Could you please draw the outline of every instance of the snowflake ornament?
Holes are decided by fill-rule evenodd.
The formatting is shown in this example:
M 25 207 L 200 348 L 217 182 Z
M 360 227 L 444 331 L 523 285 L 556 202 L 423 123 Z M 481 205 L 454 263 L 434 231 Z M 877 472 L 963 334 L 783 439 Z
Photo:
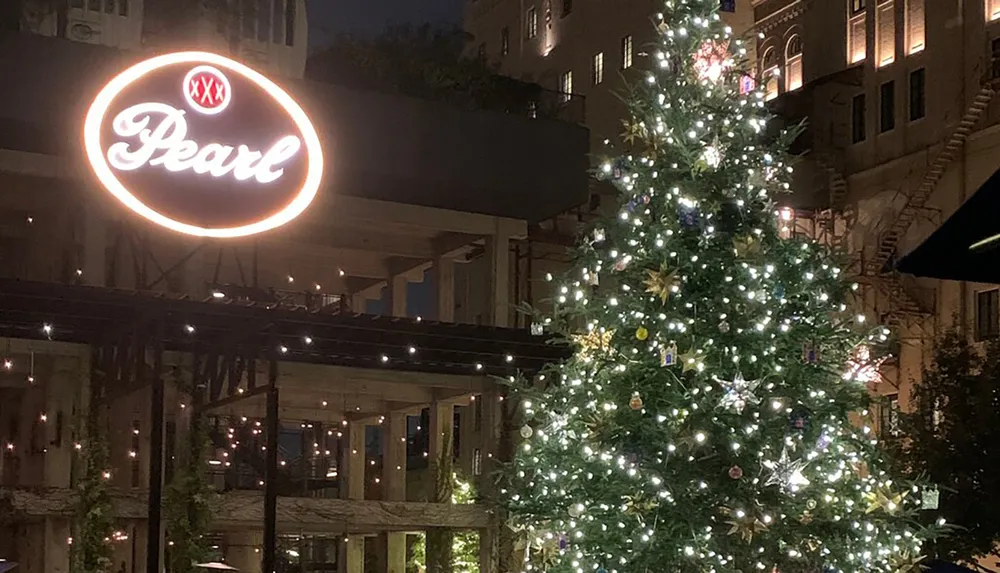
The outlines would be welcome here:
M 738 414 L 741 414 L 748 404 L 757 404 L 761 400 L 753 393 L 760 384 L 761 380 L 745 380 L 742 373 L 737 373 L 732 381 L 723 380 L 716 378 L 716 382 L 718 382 L 723 389 L 725 393 L 720 401 L 719 407 L 734 411 Z
M 765 480 L 765 486 L 773 485 L 777 485 L 788 491 L 796 491 L 803 486 L 809 485 L 809 480 L 803 475 L 802 470 L 808 465 L 807 461 L 800 459 L 792 460 L 789 456 L 787 448 L 784 448 L 778 462 L 770 461 L 764 462 L 763 465 L 771 471 L 771 475 Z

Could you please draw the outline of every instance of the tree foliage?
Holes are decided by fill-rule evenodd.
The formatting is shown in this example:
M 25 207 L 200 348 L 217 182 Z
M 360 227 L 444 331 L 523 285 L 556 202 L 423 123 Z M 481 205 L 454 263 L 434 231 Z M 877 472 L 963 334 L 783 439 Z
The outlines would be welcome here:
M 71 547 L 71 573 L 110 573 L 113 565 L 113 549 L 111 543 L 116 521 L 108 484 L 109 468 L 108 448 L 105 437 L 97 423 L 92 421 L 88 426 L 87 440 L 83 447 L 85 466 L 84 476 L 77 486 L 78 499 L 73 527 L 73 539 Z
M 920 524 L 919 485 L 895 479 L 871 428 L 851 421 L 871 405 L 857 362 L 889 337 L 887 329 L 869 327 L 850 307 L 852 286 L 830 249 L 810 239 L 782 235 L 778 219 L 780 196 L 790 188 L 793 158 L 786 152 L 797 131 L 767 139 L 768 114 L 761 86 L 746 93 L 745 46 L 719 18 L 717 0 L 667 0 L 657 22 L 658 46 L 652 47 L 648 70 L 630 100 L 624 140 L 634 150 L 608 160 L 599 170 L 619 191 L 617 208 L 583 235 L 574 270 L 555 286 L 553 328 L 571 338 L 577 354 L 530 384 L 515 387 L 526 418 L 506 494 L 514 523 L 529 539 L 531 571 L 619 573 L 880 572 L 908 572 L 919 566 L 923 542 L 938 531 Z
M 472 109 L 486 109 L 516 113 L 528 113 L 530 107 L 545 115 L 545 106 L 537 107 L 543 91 L 538 85 L 499 75 L 495 67 L 481 57 L 469 57 L 465 48 L 472 37 L 460 29 L 436 27 L 427 24 L 419 26 L 402 25 L 388 28 L 384 34 L 374 38 L 364 38 L 348 35 L 337 36 L 328 48 L 310 58 L 307 68 L 307 78 L 357 89 L 404 95 Z
M 171 544 L 166 553 L 173 573 L 197 573 L 194 564 L 217 560 L 208 536 L 218 495 L 208 482 L 206 474 L 206 454 L 209 450 L 209 440 L 203 424 L 194 420 L 190 429 L 189 448 L 178 451 L 173 477 L 165 489 L 164 502 L 164 515 L 167 538 Z
M 980 556 L 1000 557 L 995 547 L 1000 540 L 1000 475 L 996 470 L 1000 465 L 1000 365 L 1000 343 L 993 341 L 977 344 L 957 330 L 945 332 L 935 343 L 933 359 L 925 368 L 921 380 L 914 385 L 910 400 L 910 411 L 900 414 L 901 439 L 896 443 L 901 452 L 901 468 L 911 476 L 926 476 L 940 487 L 940 512 L 953 524 L 964 529 L 955 535 L 938 540 L 928 548 L 929 553 L 938 559 L 970 561 Z

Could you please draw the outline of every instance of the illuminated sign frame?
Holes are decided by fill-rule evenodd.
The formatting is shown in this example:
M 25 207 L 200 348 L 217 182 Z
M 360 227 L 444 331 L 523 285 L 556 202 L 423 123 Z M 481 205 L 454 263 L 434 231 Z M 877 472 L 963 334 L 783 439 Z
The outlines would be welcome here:
M 229 238 L 248 236 L 275 229 L 291 221 L 307 209 L 317 194 L 323 177 L 324 163 L 321 143 L 313 125 L 306 114 L 290 95 L 263 75 L 244 65 L 217 54 L 193 51 L 173 53 L 154 57 L 134 65 L 111 80 L 101 91 L 91 105 L 84 123 L 84 141 L 87 158 L 95 174 L 103 186 L 129 209 L 150 221 L 180 233 L 202 237 Z M 219 228 L 206 228 L 173 219 L 149 207 L 126 187 L 115 174 L 101 146 L 101 132 L 109 110 L 117 96 L 130 85 L 162 67 L 186 63 L 198 66 L 192 72 L 206 66 L 235 73 L 247 79 L 269 95 L 289 115 L 301 134 L 306 152 L 306 174 L 302 186 L 287 205 L 255 222 L 235 227 Z M 222 109 L 210 111 L 218 114 Z

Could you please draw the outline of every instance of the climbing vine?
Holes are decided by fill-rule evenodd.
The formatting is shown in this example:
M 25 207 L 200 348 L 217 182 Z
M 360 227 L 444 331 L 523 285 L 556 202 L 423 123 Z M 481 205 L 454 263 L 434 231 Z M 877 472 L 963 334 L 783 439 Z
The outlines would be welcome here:
M 115 515 L 108 484 L 110 477 L 108 447 L 105 436 L 96 420 L 96 415 L 91 415 L 87 423 L 87 440 L 80 445 L 85 469 L 83 477 L 77 485 L 77 502 L 71 544 L 71 573 L 109 573 L 113 565 L 113 549 L 111 544 L 115 529 Z
M 211 541 L 207 537 L 218 495 L 208 481 L 205 470 L 209 448 L 209 437 L 202 421 L 195 415 L 192 419 L 187 448 L 178 448 L 177 461 L 172 478 L 165 488 L 164 501 L 164 514 L 168 543 L 167 556 L 172 573 L 196 573 L 195 564 L 215 560 L 219 557 L 213 554 Z

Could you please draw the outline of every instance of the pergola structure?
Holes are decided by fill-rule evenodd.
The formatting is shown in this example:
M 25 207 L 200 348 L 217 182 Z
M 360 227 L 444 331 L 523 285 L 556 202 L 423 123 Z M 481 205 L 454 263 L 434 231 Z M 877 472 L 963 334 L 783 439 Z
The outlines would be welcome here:
M 312 409 L 324 393 L 324 376 L 334 375 L 357 388 L 357 398 L 344 419 L 363 420 L 387 413 L 399 432 L 400 418 L 392 412 L 406 412 L 438 401 L 487 390 L 493 376 L 533 375 L 544 366 L 567 357 L 568 348 L 522 330 L 361 315 L 343 312 L 333 315 L 274 304 L 202 301 L 187 298 L 113 289 L 16 281 L 0 281 L 0 335 L 21 346 L 44 340 L 90 347 L 89 391 L 91 403 L 109 405 L 117 399 L 144 389 L 149 392 L 149 448 L 148 497 L 133 498 L 119 510 L 134 518 L 143 504 L 148 524 L 146 571 L 160 571 L 166 363 L 183 359 L 190 373 L 191 405 L 196 413 L 257 410 L 266 420 L 266 465 L 263 501 L 263 571 L 273 571 L 281 505 L 278 500 L 278 437 L 283 388 L 292 400 L 292 411 Z M 432 519 L 441 512 L 406 502 L 405 496 L 397 501 L 365 502 L 357 506 L 338 500 L 316 500 L 328 511 L 342 513 L 346 522 L 378 521 L 379 512 L 390 517 L 380 527 L 405 529 L 431 519 L 426 526 L 441 526 Z M 363 474 L 353 473 L 341 490 L 343 499 L 364 500 Z M 485 527 L 482 515 L 459 511 L 453 515 L 458 526 Z M 365 386 L 390 375 L 394 382 L 379 389 L 381 396 L 364 397 Z M 386 475 L 386 488 L 399 490 L 403 476 Z M 310 380 L 307 372 L 310 365 L 327 368 Z M 21 499 L 22 506 L 44 506 L 43 500 Z M 363 446 L 363 425 L 361 435 L 348 436 L 351 444 Z M 345 459 L 346 464 L 365 464 L 363 450 L 360 460 Z M 437 419 L 432 426 L 452 423 L 450 419 Z M 398 443 L 393 450 L 382 454 L 400 456 Z M 347 534 L 349 527 L 338 523 L 335 528 Z M 291 414 L 298 419 L 309 419 L 307 413 Z

